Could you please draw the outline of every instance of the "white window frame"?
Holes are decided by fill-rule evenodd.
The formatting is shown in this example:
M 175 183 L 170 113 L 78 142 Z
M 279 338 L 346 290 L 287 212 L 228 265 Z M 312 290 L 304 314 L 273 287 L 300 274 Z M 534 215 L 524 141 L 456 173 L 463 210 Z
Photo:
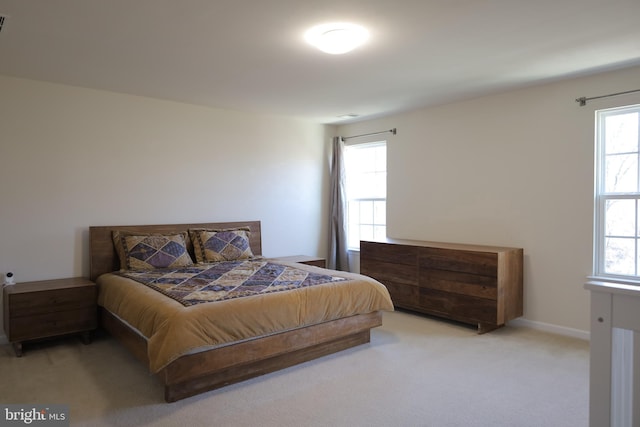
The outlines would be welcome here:
M 596 111 L 596 125 L 595 134 L 596 138 L 595 173 L 595 195 L 594 248 L 594 276 L 606 279 L 614 279 L 640 285 L 640 189 L 640 121 L 639 119 L 638 142 L 637 150 L 626 153 L 616 153 L 617 155 L 634 154 L 638 156 L 637 164 L 638 170 L 637 174 L 638 184 L 635 192 L 607 192 L 605 187 L 606 163 L 605 147 L 606 129 L 604 124 L 607 117 L 623 114 L 634 113 L 640 114 L 640 105 L 635 105 L 605 109 Z M 607 201 L 617 201 L 634 200 L 636 213 L 633 226 L 635 231 L 635 236 L 626 236 L 606 235 L 606 211 Z M 618 274 L 606 272 L 606 243 L 607 237 L 627 239 L 634 241 L 634 274 Z
M 348 215 L 350 211 L 349 206 L 350 202 L 371 202 L 373 203 L 382 201 L 385 202 L 385 207 L 384 224 L 376 223 L 374 219 L 373 223 L 369 223 L 357 221 L 359 227 L 362 227 L 363 225 L 377 227 L 384 227 L 384 233 L 386 237 L 386 230 L 387 192 L 385 189 L 385 197 L 365 197 L 355 198 L 350 195 L 347 188 L 346 197 L 346 201 L 347 205 L 345 210 L 347 230 L 347 242 L 348 250 L 356 252 L 360 250 L 359 246 L 359 242 L 362 238 L 361 228 L 358 232 L 358 245 L 354 244 L 351 238 L 352 234 L 351 224 L 353 223 Z M 345 158 L 346 156 L 346 151 L 350 149 L 356 148 L 360 149 L 384 146 L 386 151 L 387 141 L 377 141 L 375 142 L 354 143 L 345 146 Z M 348 162 L 345 161 L 345 167 L 346 179 L 348 180 L 349 177 Z M 388 161 L 385 164 L 385 181 L 386 183 L 387 167 Z

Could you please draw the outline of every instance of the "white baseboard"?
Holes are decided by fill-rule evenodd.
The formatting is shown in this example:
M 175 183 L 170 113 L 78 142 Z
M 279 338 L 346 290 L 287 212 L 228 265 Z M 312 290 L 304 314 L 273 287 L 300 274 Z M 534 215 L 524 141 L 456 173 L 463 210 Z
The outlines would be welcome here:
M 546 323 L 534 321 L 522 318 L 520 318 L 509 321 L 509 325 L 527 327 L 557 334 L 585 340 L 589 341 L 590 337 L 590 332 Z

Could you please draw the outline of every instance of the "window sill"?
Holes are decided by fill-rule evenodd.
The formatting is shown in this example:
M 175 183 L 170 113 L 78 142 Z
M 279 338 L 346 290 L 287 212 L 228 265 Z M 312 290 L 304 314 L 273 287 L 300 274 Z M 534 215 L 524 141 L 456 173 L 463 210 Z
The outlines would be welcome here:
M 636 279 L 625 278 L 623 277 L 601 276 L 594 275 L 586 277 L 590 281 L 594 281 L 608 283 L 620 284 L 640 287 L 640 277 Z

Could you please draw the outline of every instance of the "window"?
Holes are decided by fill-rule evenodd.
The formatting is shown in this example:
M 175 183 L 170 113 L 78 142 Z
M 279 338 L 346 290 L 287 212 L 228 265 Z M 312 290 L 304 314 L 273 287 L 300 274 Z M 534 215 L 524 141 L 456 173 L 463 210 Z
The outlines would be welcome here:
M 596 170 L 595 275 L 623 277 L 635 280 L 640 278 L 640 143 L 639 134 L 640 116 L 640 105 L 596 111 Z
M 350 250 L 359 250 L 360 240 L 368 240 L 386 237 L 386 142 L 377 142 L 345 146 L 345 168 L 346 182 L 348 246 Z

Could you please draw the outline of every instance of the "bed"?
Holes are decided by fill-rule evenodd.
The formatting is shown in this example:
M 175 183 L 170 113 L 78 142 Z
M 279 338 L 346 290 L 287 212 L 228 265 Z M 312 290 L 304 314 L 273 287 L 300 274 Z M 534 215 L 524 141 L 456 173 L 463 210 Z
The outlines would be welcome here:
M 262 257 L 261 221 L 215 223 L 126 226 L 90 226 L 90 278 L 97 283 L 99 291 L 98 301 L 101 326 L 117 339 L 163 383 L 165 401 L 171 402 L 370 342 L 370 329 L 382 325 L 382 311 L 393 311 L 393 305 L 385 286 L 366 276 Z M 172 262 L 179 259 L 186 262 L 159 269 L 139 267 L 132 251 L 118 246 L 121 241 L 131 245 L 135 238 L 151 239 L 142 236 L 162 236 L 183 243 L 192 264 L 180 253 Z M 206 249 L 202 239 L 230 234 L 246 246 L 230 255 Z M 235 281 L 240 277 L 244 283 L 236 286 Z M 175 236 L 184 236 L 184 242 Z

